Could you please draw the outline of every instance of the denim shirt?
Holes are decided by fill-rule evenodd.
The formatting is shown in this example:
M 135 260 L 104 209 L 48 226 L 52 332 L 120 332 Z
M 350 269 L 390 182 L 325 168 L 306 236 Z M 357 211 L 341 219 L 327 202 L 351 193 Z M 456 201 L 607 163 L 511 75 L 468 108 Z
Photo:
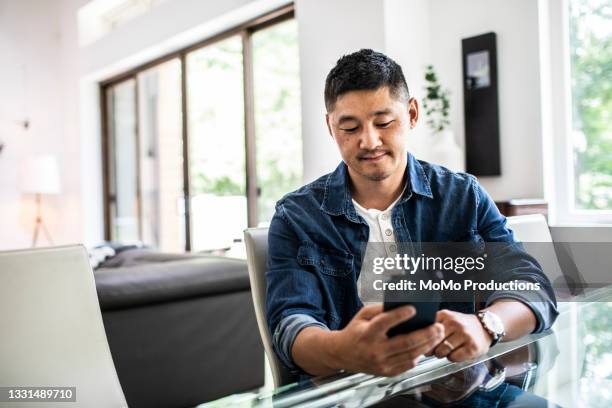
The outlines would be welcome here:
M 275 214 L 270 224 L 268 237 L 267 294 L 266 314 L 274 349 L 281 361 L 295 374 L 305 374 L 291 359 L 291 348 L 299 332 L 307 326 L 316 326 L 331 330 L 343 329 L 363 305 L 358 294 L 357 281 L 361 268 L 362 256 L 369 237 L 369 226 L 356 212 L 349 187 L 347 165 L 342 161 L 335 171 L 285 196 L 277 203 Z M 420 161 L 408 153 L 406 185 L 403 194 L 392 210 L 392 224 L 397 242 L 444 242 L 459 241 L 516 242 L 512 233 L 493 201 L 478 183 L 475 177 L 464 173 L 454 173 L 443 167 Z M 536 293 L 536 298 L 522 299 L 519 294 L 510 292 L 494 292 L 486 300 L 485 307 L 500 298 L 513 298 L 523 301 L 533 312 L 537 319 L 536 333 L 549 328 L 557 317 L 556 302 L 549 282 L 536 260 L 523 251 L 503 279 L 536 282 L 544 289 Z M 457 310 L 471 314 L 477 310 Z

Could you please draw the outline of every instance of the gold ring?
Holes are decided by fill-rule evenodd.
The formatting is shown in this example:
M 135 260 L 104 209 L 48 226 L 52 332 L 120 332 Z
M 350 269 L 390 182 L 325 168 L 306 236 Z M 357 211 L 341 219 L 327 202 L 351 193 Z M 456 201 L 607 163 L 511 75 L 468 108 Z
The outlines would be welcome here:
M 450 351 L 451 353 L 454 349 L 453 345 L 449 342 L 450 341 L 445 340 L 444 339 L 443 344 L 450 349 Z

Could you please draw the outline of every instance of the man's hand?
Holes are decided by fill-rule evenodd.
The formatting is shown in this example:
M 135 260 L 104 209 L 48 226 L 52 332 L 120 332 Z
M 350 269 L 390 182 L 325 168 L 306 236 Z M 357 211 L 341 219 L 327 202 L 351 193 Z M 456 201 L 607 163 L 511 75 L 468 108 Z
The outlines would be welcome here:
M 423 329 L 390 338 L 386 334 L 389 329 L 402 322 L 411 318 L 415 315 L 415 308 L 408 306 L 399 308 L 383 313 L 383 304 L 364 306 L 344 329 L 333 332 L 329 345 L 329 350 L 333 359 L 333 366 L 352 372 L 359 372 L 387 376 L 395 376 L 415 366 L 418 357 L 432 350 L 444 337 L 444 329 L 442 325 L 437 323 Z
M 451 361 L 457 362 L 472 359 L 487 352 L 493 340 L 491 336 L 484 328 L 476 315 L 468 314 L 446 310 L 439 310 L 436 315 L 436 321 L 444 326 L 445 338 L 433 351 L 437 358 L 447 357 Z

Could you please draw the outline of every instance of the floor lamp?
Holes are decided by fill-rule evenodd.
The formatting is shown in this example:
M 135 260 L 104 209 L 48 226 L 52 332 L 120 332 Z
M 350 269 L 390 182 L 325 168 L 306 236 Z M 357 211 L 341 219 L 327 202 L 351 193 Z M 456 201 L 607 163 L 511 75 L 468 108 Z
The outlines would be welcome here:
M 22 192 L 28 194 L 34 194 L 36 198 L 36 211 L 35 224 L 32 241 L 32 247 L 36 246 L 40 234 L 43 233 L 50 244 L 53 245 L 53 241 L 43 220 L 42 213 L 42 209 L 41 196 L 45 194 L 59 194 L 61 191 L 58 165 L 56 157 L 49 155 L 39 156 L 29 158 L 24 164 L 21 186 Z

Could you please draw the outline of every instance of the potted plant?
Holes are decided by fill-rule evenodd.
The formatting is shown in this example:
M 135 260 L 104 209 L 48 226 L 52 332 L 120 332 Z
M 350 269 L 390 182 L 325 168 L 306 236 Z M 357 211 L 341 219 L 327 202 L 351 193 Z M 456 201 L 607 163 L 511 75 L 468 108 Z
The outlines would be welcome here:
M 439 133 L 444 131 L 450 124 L 448 119 L 450 104 L 448 99 L 449 91 L 447 90 L 443 90 L 440 84 L 439 84 L 437 76 L 432 65 L 428 65 L 425 73 L 426 87 L 426 95 L 423 101 L 423 107 L 428 118 L 426 123 L 431 128 L 434 133 Z
M 426 122 L 432 133 L 433 141 L 431 145 L 430 157 L 430 161 L 444 166 L 454 171 L 464 171 L 464 166 L 463 153 L 460 147 L 456 143 L 453 133 L 450 129 L 449 110 L 450 110 L 449 93 L 448 89 L 443 89 L 439 81 L 436 73 L 432 65 L 428 65 L 425 72 L 426 90 L 426 95 L 423 100 L 423 107 L 427 118 Z

